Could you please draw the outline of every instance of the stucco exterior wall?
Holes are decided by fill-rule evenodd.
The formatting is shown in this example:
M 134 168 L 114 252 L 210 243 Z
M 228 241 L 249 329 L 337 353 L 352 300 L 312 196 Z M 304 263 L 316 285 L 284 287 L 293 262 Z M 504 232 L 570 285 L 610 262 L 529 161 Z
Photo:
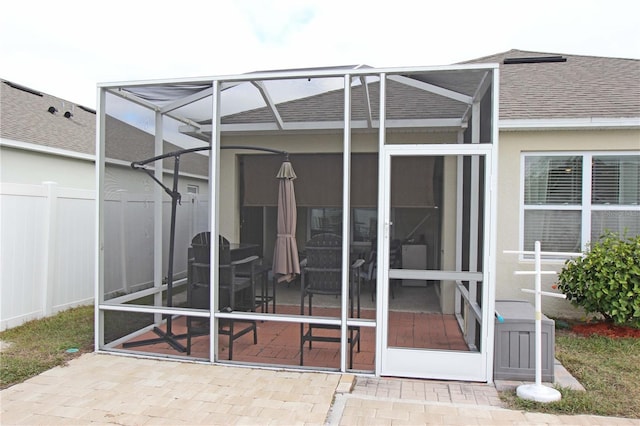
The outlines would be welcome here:
M 312 134 L 261 135 L 222 136 L 221 146 L 230 145 L 260 147 L 285 151 L 291 153 L 331 153 L 342 152 L 343 146 L 343 133 L 320 133 Z M 232 241 L 239 241 L 240 237 L 239 223 L 240 211 L 237 155 L 256 153 L 256 151 L 242 150 L 221 150 L 220 165 L 221 170 L 220 195 L 220 232 Z M 457 143 L 457 132 L 433 132 L 388 132 L 386 139 L 387 144 L 416 144 Z M 369 133 L 353 133 L 351 143 L 351 150 L 355 153 L 378 152 L 378 132 Z
M 498 171 L 497 263 L 496 300 L 527 300 L 533 303 L 533 295 L 521 292 L 521 288 L 533 288 L 534 282 L 532 276 L 513 276 L 515 270 L 533 270 L 533 260 L 520 261 L 517 255 L 502 253 L 506 250 L 520 250 L 520 234 L 521 172 L 521 154 L 527 152 L 554 152 L 565 151 L 574 152 L 597 151 L 636 151 L 640 149 L 640 130 L 562 130 L 560 131 L 501 131 L 500 138 Z M 583 311 L 574 307 L 567 301 L 546 296 L 542 302 L 544 314 L 556 317 L 580 317 L 584 315 Z M 552 274 L 542 278 L 542 286 L 544 291 L 557 291 L 550 288 L 557 280 Z M 543 269 L 560 271 L 562 267 L 562 262 L 557 262 L 543 265 Z

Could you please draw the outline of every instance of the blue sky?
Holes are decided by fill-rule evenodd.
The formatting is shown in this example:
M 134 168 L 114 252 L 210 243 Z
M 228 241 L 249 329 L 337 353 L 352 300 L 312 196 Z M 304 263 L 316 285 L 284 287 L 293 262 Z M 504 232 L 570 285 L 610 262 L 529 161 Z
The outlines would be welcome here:
M 85 106 L 95 107 L 96 83 L 103 82 L 209 76 L 241 73 L 257 70 L 357 64 L 376 66 L 418 66 L 450 64 L 512 49 L 640 59 L 640 0 L 619 0 L 457 1 L 436 2 L 432 1 L 284 0 L 275 1 L 231 0 L 212 1 L 114 0 L 99 2 L 72 0 L 61 2 L 22 0 L 4 2 L 0 16 L 0 77 Z

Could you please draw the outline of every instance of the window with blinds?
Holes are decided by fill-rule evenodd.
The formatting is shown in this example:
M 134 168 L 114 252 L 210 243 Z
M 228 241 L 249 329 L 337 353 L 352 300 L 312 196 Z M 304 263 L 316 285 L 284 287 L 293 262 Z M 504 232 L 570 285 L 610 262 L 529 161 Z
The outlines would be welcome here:
M 640 200 L 640 156 L 593 156 L 592 161 L 592 204 L 619 205 L 638 205 Z
M 533 205 L 576 204 L 582 204 L 582 158 L 577 156 L 534 156 L 525 158 L 525 204 Z
M 526 156 L 525 161 L 525 183 L 524 194 L 525 202 L 524 223 L 524 250 L 533 250 L 535 241 L 540 241 L 543 251 L 574 251 L 580 249 L 581 239 L 581 219 L 580 208 L 582 201 L 582 158 L 578 156 Z M 562 209 L 557 208 L 561 205 L 566 207 Z
M 632 236 L 640 234 L 640 167 L 640 155 L 593 155 L 592 161 L 591 201 L 592 207 L 590 240 L 596 240 L 607 232 L 614 232 L 624 236 Z
M 544 251 L 568 252 L 581 251 L 589 241 L 596 240 L 606 232 L 613 232 L 630 237 L 640 234 L 640 155 L 613 155 L 584 153 L 567 155 L 563 154 L 544 155 L 528 154 L 524 155 L 524 192 L 522 241 L 524 250 L 533 250 L 535 241 L 540 241 Z M 586 166 L 588 173 L 583 172 Z

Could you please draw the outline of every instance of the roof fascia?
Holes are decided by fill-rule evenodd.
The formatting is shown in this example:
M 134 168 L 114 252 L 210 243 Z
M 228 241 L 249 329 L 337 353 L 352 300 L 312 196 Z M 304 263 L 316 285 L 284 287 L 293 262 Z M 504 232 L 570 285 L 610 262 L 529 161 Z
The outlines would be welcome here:
M 592 117 L 590 118 L 569 118 L 547 119 L 514 119 L 498 120 L 498 126 L 499 130 L 504 131 L 532 130 L 568 130 L 591 129 L 640 129 L 640 117 L 620 118 L 602 118 Z
M 42 145 L 9 139 L 0 138 L 0 147 L 4 147 L 45 154 L 87 161 L 95 161 L 95 155 L 82 153 L 74 151 Z
M 464 103 L 468 105 L 473 102 L 473 97 L 466 95 L 431 84 L 409 78 L 404 76 L 396 75 L 387 75 L 388 79 L 408 86 L 426 91 L 438 95 Z
M 279 129 L 282 130 L 284 126 L 284 123 L 277 109 L 276 105 L 270 95 L 266 87 L 262 81 L 251 81 L 251 84 L 257 88 L 261 95 L 263 99 L 266 103 L 276 121 L 276 124 Z

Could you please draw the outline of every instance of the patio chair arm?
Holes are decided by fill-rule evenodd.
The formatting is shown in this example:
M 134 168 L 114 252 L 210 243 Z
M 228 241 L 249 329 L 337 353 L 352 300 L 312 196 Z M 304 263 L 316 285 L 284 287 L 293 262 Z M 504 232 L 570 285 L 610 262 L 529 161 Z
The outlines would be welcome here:
M 259 256 L 257 256 L 253 255 L 255 256 L 250 256 L 243 259 L 238 260 L 231 262 L 231 265 L 236 266 L 242 265 L 249 264 L 260 259 Z
M 363 266 L 365 262 L 364 259 L 357 259 L 351 266 L 352 269 L 357 269 Z

